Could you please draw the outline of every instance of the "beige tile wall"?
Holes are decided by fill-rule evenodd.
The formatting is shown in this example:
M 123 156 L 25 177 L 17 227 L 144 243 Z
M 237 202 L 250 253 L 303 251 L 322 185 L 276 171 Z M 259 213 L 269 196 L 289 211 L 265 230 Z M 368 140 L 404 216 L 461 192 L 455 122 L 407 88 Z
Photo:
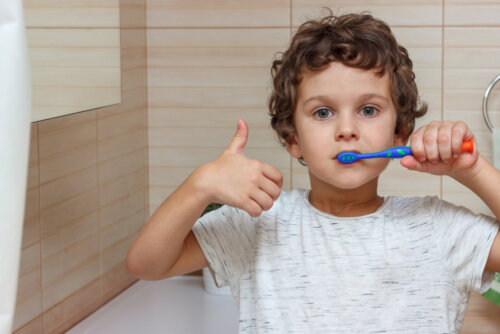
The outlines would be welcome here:
M 290 185 L 290 160 L 286 152 L 278 145 L 268 124 L 266 96 L 269 90 L 269 69 L 274 53 L 284 48 L 289 39 L 289 1 L 219 2 L 215 1 L 190 3 L 179 1 L 149 0 L 148 5 L 148 72 L 150 207 L 150 213 L 200 164 L 215 159 L 229 143 L 235 132 L 238 117 L 245 119 L 250 127 L 249 139 L 245 152 L 248 156 L 271 163 L 283 171 L 287 189 Z
M 38 121 L 89 109 L 120 103 L 120 57 L 119 0 L 106 0 L 102 1 L 90 0 L 23 0 L 27 31 L 27 35 L 32 71 L 32 121 Z
M 418 121 L 417 126 L 436 120 L 463 118 L 470 124 L 478 137 L 480 151 L 491 159 L 491 146 L 480 113 L 481 93 L 499 69 L 497 20 L 500 4 L 499 0 L 482 2 L 430 0 L 422 1 L 382 0 L 378 1 L 356 0 L 309 0 L 233 2 L 219 1 L 200 1 L 148 0 L 148 68 L 149 134 L 150 212 L 154 211 L 164 199 L 197 166 L 218 156 L 231 139 L 237 118 L 242 117 L 250 123 L 250 137 L 246 152 L 251 156 L 273 164 L 284 172 L 286 183 L 284 189 L 309 186 L 306 169 L 290 159 L 284 150 L 277 145 L 268 126 L 266 103 L 269 90 L 269 67 L 274 51 L 283 50 L 293 31 L 306 19 L 325 13 L 321 6 L 329 6 L 337 13 L 366 10 L 390 23 L 400 43 L 407 47 L 414 63 L 421 98 L 429 104 L 429 115 Z M 394 160 L 381 178 L 381 193 L 404 195 L 436 195 L 460 204 L 466 204 L 477 211 L 489 213 L 469 192 L 459 189 L 446 178 L 408 172 Z M 475 294 L 462 333 L 491 333 L 500 331 L 500 308 Z M 492 109 L 500 110 L 500 100 L 493 99 Z M 499 113 L 493 115 L 500 127 Z
M 66 116 L 32 124 L 29 175 L 17 304 L 14 322 L 15 333 L 62 333 L 102 305 L 136 280 L 126 272 L 125 262 L 127 249 L 148 217 L 147 130 L 147 116 L 145 0 L 122 0 L 120 4 L 121 24 L 121 51 L 122 103 L 112 106 Z M 107 6 L 105 1 L 80 1 L 75 11 L 86 7 L 89 11 Z

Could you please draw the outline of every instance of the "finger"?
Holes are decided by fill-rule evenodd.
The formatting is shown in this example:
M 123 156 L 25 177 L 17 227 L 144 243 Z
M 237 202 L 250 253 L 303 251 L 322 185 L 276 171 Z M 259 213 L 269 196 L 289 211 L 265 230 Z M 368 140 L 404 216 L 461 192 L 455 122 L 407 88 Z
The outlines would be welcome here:
M 279 196 L 281 191 L 281 188 L 277 183 L 265 177 L 262 180 L 260 185 L 260 189 L 269 195 L 274 201 L 278 199 Z
M 423 143 L 423 136 L 424 128 L 419 128 L 410 138 L 410 144 L 411 150 L 413 155 L 418 161 L 423 162 L 426 160 L 425 153 L 425 149 Z
M 258 203 L 251 199 L 248 199 L 244 205 L 240 208 L 247 212 L 250 216 L 255 217 L 257 217 L 261 215 L 262 211 L 263 211 L 261 207 Z
M 447 163 L 451 160 L 452 156 L 452 134 L 453 122 L 443 122 L 438 130 L 438 134 L 437 139 L 438 143 L 439 157 L 442 162 Z
M 423 136 L 423 140 L 425 152 L 426 160 L 432 163 L 437 163 L 440 161 L 438 144 L 437 139 L 438 135 L 438 131 L 440 123 L 438 122 L 431 122 L 426 128 Z
M 269 195 L 265 192 L 259 189 L 255 190 L 250 196 L 251 199 L 259 205 L 262 210 L 262 211 L 266 211 L 270 209 L 273 206 L 274 202 L 270 195 Z
M 271 165 L 263 163 L 262 168 L 262 172 L 266 178 L 270 179 L 271 180 L 281 188 L 283 182 L 283 178 L 282 174 L 278 169 Z
M 453 158 L 457 158 L 460 154 L 462 145 L 463 142 L 472 138 L 472 133 L 464 122 L 455 122 L 451 132 L 452 136 L 451 145 L 452 154 Z
M 233 153 L 243 153 L 243 150 L 247 142 L 248 138 L 248 127 L 245 121 L 239 118 L 238 123 L 238 127 L 236 132 L 232 140 L 228 146 L 227 149 Z

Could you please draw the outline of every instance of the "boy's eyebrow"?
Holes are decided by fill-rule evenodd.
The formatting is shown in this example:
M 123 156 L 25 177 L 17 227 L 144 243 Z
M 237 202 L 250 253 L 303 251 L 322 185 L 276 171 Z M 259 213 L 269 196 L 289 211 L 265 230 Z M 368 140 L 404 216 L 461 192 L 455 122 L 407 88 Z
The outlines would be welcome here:
M 309 98 L 302 102 L 302 105 L 304 105 L 310 102 L 315 100 L 324 101 L 329 101 L 330 99 L 330 97 L 326 95 L 317 95 Z
M 369 99 L 376 98 L 380 99 L 387 103 L 391 102 L 388 98 L 382 95 L 375 93 L 364 93 L 366 94 L 362 94 L 357 97 L 360 100 L 365 100 Z M 322 101 L 329 101 L 334 99 L 330 96 L 326 95 L 315 95 L 305 100 L 302 104 L 304 105 L 310 102 L 315 100 Z
M 389 102 L 390 100 L 386 97 L 382 95 L 374 93 L 367 93 L 359 96 L 359 99 L 367 99 L 376 98 L 384 100 L 385 102 Z

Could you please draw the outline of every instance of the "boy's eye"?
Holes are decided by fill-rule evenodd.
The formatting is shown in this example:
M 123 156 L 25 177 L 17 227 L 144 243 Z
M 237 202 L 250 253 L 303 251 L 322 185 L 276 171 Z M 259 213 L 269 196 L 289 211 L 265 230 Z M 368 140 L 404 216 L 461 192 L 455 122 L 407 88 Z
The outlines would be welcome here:
M 316 110 L 315 113 L 316 116 L 321 119 L 325 119 L 329 117 L 332 113 L 329 109 L 323 108 Z
M 361 114 L 362 112 L 363 116 L 368 116 L 366 117 L 374 116 L 377 112 L 378 111 L 375 107 L 371 106 L 366 106 L 361 109 Z

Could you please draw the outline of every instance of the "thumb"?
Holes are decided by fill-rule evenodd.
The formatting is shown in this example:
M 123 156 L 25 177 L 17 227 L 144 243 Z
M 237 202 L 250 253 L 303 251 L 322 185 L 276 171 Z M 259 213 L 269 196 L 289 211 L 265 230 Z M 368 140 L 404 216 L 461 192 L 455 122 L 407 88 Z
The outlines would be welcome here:
M 248 136 L 248 127 L 245 121 L 239 118 L 238 123 L 238 127 L 236 132 L 234 136 L 227 149 L 233 153 L 242 153 L 245 146 L 247 142 Z
M 412 156 L 405 156 L 400 160 L 400 164 L 404 167 L 410 170 L 418 171 L 423 172 L 427 171 L 427 165 L 426 163 L 422 163 L 417 160 Z

